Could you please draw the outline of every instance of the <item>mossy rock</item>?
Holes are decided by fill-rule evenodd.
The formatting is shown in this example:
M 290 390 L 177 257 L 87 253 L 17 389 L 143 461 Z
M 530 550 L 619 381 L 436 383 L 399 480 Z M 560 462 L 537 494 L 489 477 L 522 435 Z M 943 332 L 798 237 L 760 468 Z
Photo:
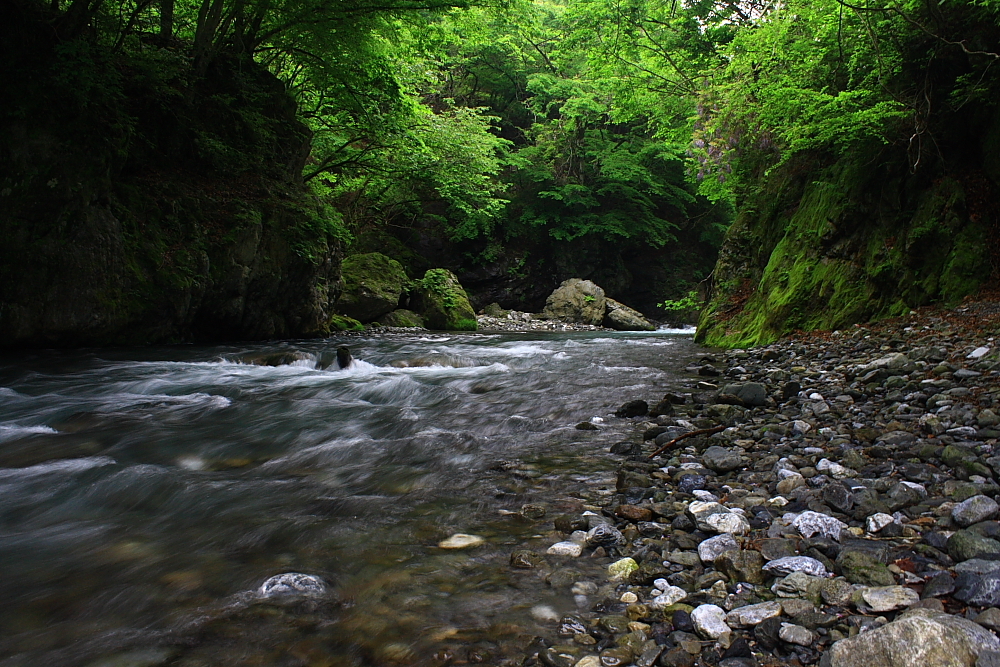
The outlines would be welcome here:
M 360 331 L 364 330 L 364 325 L 359 321 L 351 317 L 340 315 L 332 315 L 329 324 L 329 328 L 331 332 L 344 331 Z
M 337 303 L 337 307 L 340 312 L 361 322 L 370 322 L 395 310 L 401 295 L 409 282 L 401 263 L 377 252 L 351 256 L 343 260 L 342 269 L 344 289 Z
M 478 327 L 476 316 L 465 291 L 455 275 L 446 269 L 429 269 L 419 284 L 418 294 L 422 307 L 422 314 L 426 327 L 430 329 L 460 331 L 475 331 Z
M 404 309 L 398 309 L 380 317 L 378 321 L 381 324 L 388 327 L 417 327 L 424 328 L 424 323 L 423 318 L 415 312 Z

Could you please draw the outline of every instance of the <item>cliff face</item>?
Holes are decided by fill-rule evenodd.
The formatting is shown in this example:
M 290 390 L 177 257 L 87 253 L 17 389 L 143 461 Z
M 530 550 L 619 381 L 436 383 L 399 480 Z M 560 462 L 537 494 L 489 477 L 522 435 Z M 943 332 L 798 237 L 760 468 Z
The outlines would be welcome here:
M 0 98 L 5 99 L 0 136 L 0 346 L 108 344 L 311 336 L 325 333 L 339 285 L 339 248 L 330 219 L 301 183 L 299 175 L 308 151 L 310 132 L 295 118 L 295 107 L 278 80 L 248 59 L 217 58 L 205 73 L 196 75 L 179 44 L 144 43 L 115 53 L 84 38 L 62 43 L 41 17 L 12 2 L 0 10 L 0 53 L 10 74 L 0 81 Z
M 969 108 L 937 136 L 941 153 L 930 166 L 911 172 L 904 147 L 879 147 L 835 159 L 817 155 L 800 155 L 761 181 L 760 191 L 747 199 L 727 235 L 714 272 L 712 294 L 700 321 L 697 340 L 712 346 L 737 347 L 768 343 L 793 330 L 834 329 L 881 317 L 906 313 L 912 308 L 933 303 L 953 303 L 976 291 L 992 274 L 997 247 L 1000 122 L 991 108 Z

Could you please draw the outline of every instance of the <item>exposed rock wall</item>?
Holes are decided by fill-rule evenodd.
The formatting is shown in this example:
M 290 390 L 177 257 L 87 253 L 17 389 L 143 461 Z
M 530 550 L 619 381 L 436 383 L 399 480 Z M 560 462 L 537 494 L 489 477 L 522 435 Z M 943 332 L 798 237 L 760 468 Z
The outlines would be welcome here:
M 0 52 L 9 73 L 0 81 L 0 97 L 5 100 L 0 126 L 0 347 L 138 343 L 313 336 L 328 331 L 331 305 L 339 290 L 339 249 L 330 220 L 299 179 L 311 134 L 295 117 L 295 105 L 278 80 L 249 60 L 218 57 L 203 78 L 194 76 L 178 45 L 145 44 L 139 52 L 112 55 L 84 38 L 73 44 L 58 44 L 42 19 L 15 2 L 0 7 Z
M 911 174 L 904 151 L 896 147 L 853 154 L 835 161 L 820 155 L 802 155 L 762 180 L 760 192 L 745 202 L 727 236 L 714 272 L 712 297 L 701 317 L 697 340 L 710 345 L 734 347 L 768 343 L 793 330 L 834 329 L 876 318 L 908 312 L 911 308 L 937 302 L 954 303 L 977 290 L 992 274 L 991 258 L 996 254 L 1000 173 L 996 167 L 997 123 L 992 121 L 974 149 L 953 153 L 950 161 L 939 160 L 933 167 Z

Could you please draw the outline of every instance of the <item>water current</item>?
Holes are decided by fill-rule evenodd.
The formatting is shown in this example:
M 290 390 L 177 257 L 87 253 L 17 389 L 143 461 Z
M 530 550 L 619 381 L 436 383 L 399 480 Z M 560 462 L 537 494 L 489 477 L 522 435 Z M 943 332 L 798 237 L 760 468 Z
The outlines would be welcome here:
M 606 454 L 610 445 L 632 435 L 635 425 L 610 413 L 629 398 L 656 399 L 686 381 L 681 369 L 700 353 L 687 333 L 674 330 L 645 333 L 391 335 L 221 347 L 184 347 L 19 353 L 0 360 L 0 666 L 120 667 L 246 665 L 277 666 L 496 664 L 521 650 L 546 621 L 539 609 L 562 613 L 584 603 L 545 570 L 516 570 L 508 565 L 511 551 L 526 547 L 542 552 L 558 538 L 551 520 L 560 513 L 577 513 L 614 489 L 615 458 Z M 328 596 L 290 605 L 261 601 L 253 594 L 268 577 L 285 572 L 311 573 L 328 583 Z M 437 543 L 455 533 L 478 534 L 486 543 L 466 550 L 442 550 Z M 346 370 L 322 369 L 341 344 L 349 345 L 356 361 Z M 563 578 L 596 565 L 581 557 Z M 597 431 L 577 430 L 576 423 L 591 420 Z M 524 504 L 538 505 L 547 515 L 523 511 Z

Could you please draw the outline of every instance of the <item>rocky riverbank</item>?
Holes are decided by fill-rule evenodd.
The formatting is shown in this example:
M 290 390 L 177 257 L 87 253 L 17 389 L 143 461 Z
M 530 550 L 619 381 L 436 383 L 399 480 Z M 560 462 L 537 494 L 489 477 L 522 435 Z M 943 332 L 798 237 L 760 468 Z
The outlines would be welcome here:
M 712 353 L 691 368 L 690 392 L 640 398 L 620 407 L 617 418 L 635 420 L 634 437 L 611 448 L 623 458 L 615 486 L 579 513 L 555 518 L 547 551 L 518 550 L 511 554 L 511 568 L 545 570 L 550 585 L 561 586 L 583 560 L 603 564 L 602 578 L 570 577 L 565 589 L 579 611 L 563 617 L 541 608 L 535 616 L 551 624 L 522 664 L 567 667 L 669 667 L 822 664 L 834 667 L 1000 665 L 1000 531 L 997 478 L 1000 471 L 1000 349 L 995 338 L 999 308 L 995 302 L 977 302 L 952 311 L 930 311 L 869 327 L 799 337 L 756 349 Z

